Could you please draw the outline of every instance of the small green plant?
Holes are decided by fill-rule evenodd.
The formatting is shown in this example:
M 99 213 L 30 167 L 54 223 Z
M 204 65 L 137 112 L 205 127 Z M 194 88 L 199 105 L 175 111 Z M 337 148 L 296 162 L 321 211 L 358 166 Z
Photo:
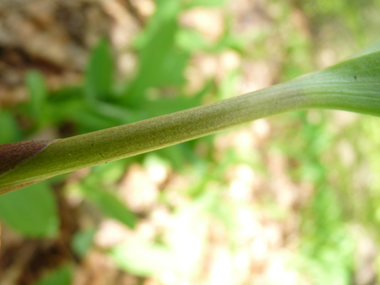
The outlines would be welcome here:
M 0 194 L 23 188 L 57 175 L 155 150 L 211 134 L 245 122 L 290 111 L 315 108 L 334 109 L 350 111 L 365 114 L 380 115 L 380 41 L 348 60 L 326 69 L 303 76 L 295 80 L 251 93 L 206 105 L 125 125 L 63 139 L 48 141 L 27 141 L 1 145 L 0 150 L 1 163 L 0 168 Z M 88 93 L 97 91 L 90 89 Z M 137 82 L 133 88 L 137 88 Z

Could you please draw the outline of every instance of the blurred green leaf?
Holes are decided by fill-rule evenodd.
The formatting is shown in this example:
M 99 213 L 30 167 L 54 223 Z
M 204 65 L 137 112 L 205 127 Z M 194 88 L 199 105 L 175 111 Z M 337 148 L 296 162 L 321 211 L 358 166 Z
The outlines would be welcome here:
M 66 264 L 62 266 L 61 266 L 48 274 L 48 275 L 41 280 L 33 284 L 36 285 L 68 285 L 72 284 L 73 274 L 73 266 L 70 264 Z
M 239 78 L 240 72 L 236 70 L 233 70 L 229 72 L 224 81 L 220 84 L 218 92 L 218 100 L 221 100 L 226 99 L 232 97 L 236 95 L 237 86 L 237 82 Z
M 157 100 L 147 100 L 144 104 L 144 110 L 149 113 L 153 117 L 172 113 L 201 105 L 204 97 L 210 90 L 212 86 L 212 82 L 208 82 L 198 93 L 193 96 L 180 95 L 173 98 L 164 98 L 160 96 Z
M 183 50 L 189 52 L 195 52 L 201 50 L 206 50 L 206 51 L 211 49 L 209 45 L 205 40 L 201 34 L 197 31 L 190 29 L 180 29 L 176 37 L 176 41 L 179 47 Z
M 91 54 L 91 55 L 87 69 L 86 75 L 85 90 L 86 98 L 92 100 L 95 98 L 103 98 L 107 96 L 111 89 L 113 78 L 113 60 L 111 55 L 110 48 L 107 42 L 103 40 L 97 46 Z
M 59 227 L 59 219 L 56 201 L 48 182 L 44 181 L 17 191 L 16 191 L 0 196 L 0 214 L 1 220 L 8 224 L 13 229 L 28 237 L 53 237 L 58 233 Z
M 80 188 L 84 196 L 96 205 L 107 215 L 123 223 L 130 228 L 134 228 L 137 222 L 137 218 L 134 213 L 131 212 L 124 203 L 122 203 L 118 197 L 114 194 L 108 191 L 103 190 L 98 186 L 94 184 L 99 182 L 95 180 L 89 181 L 90 178 L 83 182 Z
M 92 245 L 94 236 L 96 232 L 96 229 L 90 229 L 86 230 L 80 231 L 73 236 L 71 244 L 73 250 L 78 256 L 83 257 L 85 256 Z
M 113 162 L 96 166 L 92 169 L 92 171 L 91 175 L 94 176 L 105 184 L 108 185 L 117 184 L 120 180 L 125 174 L 127 166 L 128 165 L 127 160 L 121 160 Z
M 66 86 L 62 88 L 57 90 L 56 90 L 51 93 L 51 97 L 49 97 L 49 102 L 54 103 L 62 103 L 73 100 L 83 99 L 84 95 L 84 87 L 82 86 Z
M 100 129 L 104 129 L 116 126 L 117 125 L 121 123 L 115 120 L 98 113 L 93 109 L 95 108 L 86 108 L 79 112 L 75 113 L 71 118 L 76 122 L 77 126 L 78 129 L 80 133 L 86 133 L 96 131 Z
M 44 77 L 40 72 L 36 71 L 29 71 L 26 75 L 26 84 L 30 93 L 30 106 L 29 104 L 30 111 L 34 119 L 36 119 L 36 123 L 40 126 L 44 123 L 44 120 L 49 118 L 44 118 L 45 113 L 46 115 L 46 110 L 44 106 L 47 99 L 48 93 Z
M 354 261 L 354 256 L 355 248 L 354 241 L 345 223 L 342 210 L 342 206 L 333 190 L 328 187 L 320 187 L 311 203 L 311 207 L 308 207 L 304 216 L 304 223 L 302 229 L 302 236 L 300 248 L 300 260 L 299 268 L 303 271 L 310 273 L 315 281 L 314 284 L 326 284 L 326 282 L 334 284 L 349 284 L 351 279 Z
M 175 37 L 178 31 L 177 17 L 180 11 L 180 3 L 176 1 L 161 0 L 157 2 L 157 11 L 150 21 L 145 34 L 143 44 L 140 44 L 139 63 L 139 70 L 136 77 L 128 88 L 126 97 L 123 100 L 129 104 L 142 106 L 144 99 L 146 89 L 152 87 L 178 85 L 185 83 L 183 73 L 189 58 L 189 54 L 178 49 L 175 44 Z
M 193 8 L 198 6 L 207 7 L 219 7 L 224 5 L 225 4 L 225 0 L 188 0 L 186 4 L 184 6 L 185 9 L 188 9 Z
M 176 19 L 178 15 L 181 10 L 181 6 L 180 1 L 162 0 L 158 0 L 156 3 L 156 11 L 149 20 L 148 24 L 145 28 L 140 34 L 135 41 L 135 46 L 139 51 L 145 48 L 161 27 L 163 25 L 168 21 L 172 21 Z
M 75 116 L 81 113 L 88 108 L 88 102 L 86 102 L 84 94 L 84 86 L 73 86 L 71 87 L 65 87 L 56 91 L 52 92 L 48 99 L 46 107 L 46 112 L 49 112 L 49 118 L 54 125 L 59 125 L 63 122 L 75 122 Z
M 14 142 L 22 140 L 22 134 L 20 129 L 14 117 L 9 111 L 4 110 L 0 110 L 0 123 L 1 129 L 0 144 L 2 144 Z
M 172 270 L 178 268 L 179 264 L 173 253 L 168 249 L 162 246 L 149 244 L 136 240 L 132 240 L 114 248 L 110 251 L 110 255 L 118 266 L 120 268 L 130 273 L 140 276 L 150 276 L 156 273 L 166 270 Z

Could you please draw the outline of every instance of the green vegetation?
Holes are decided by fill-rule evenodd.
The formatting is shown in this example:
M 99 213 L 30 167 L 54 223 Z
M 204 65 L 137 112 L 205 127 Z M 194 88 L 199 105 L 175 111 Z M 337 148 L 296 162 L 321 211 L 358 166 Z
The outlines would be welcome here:
M 191 182 L 177 189 L 183 202 L 177 204 L 164 185 L 156 199 L 170 211 L 173 219 L 186 228 L 181 230 L 191 246 L 196 239 L 203 249 L 209 242 L 206 238 L 197 236 L 192 231 L 197 221 L 212 220 L 221 225 L 233 253 L 240 245 L 239 234 L 234 230 L 253 226 L 240 218 L 245 215 L 252 217 L 251 222 L 262 216 L 274 223 L 294 219 L 294 215 L 301 216 L 298 233 L 297 249 L 287 266 L 298 272 L 295 277 L 311 284 L 351 284 L 355 268 L 356 242 L 351 225 L 366 226 L 370 233 L 379 225 L 380 183 L 378 176 L 380 156 L 376 154 L 379 137 L 378 118 L 365 116 L 332 130 L 337 120 L 331 112 L 316 110 L 309 112 L 299 110 L 314 108 L 339 109 L 374 115 L 380 114 L 380 41 L 344 62 L 293 80 L 298 76 L 314 70 L 313 49 L 309 37 L 294 31 L 283 31 L 284 39 L 277 51 L 261 50 L 271 33 L 264 31 L 251 39 L 257 46 L 255 52 L 249 52 L 246 37 L 233 34 L 228 23 L 222 37 L 210 44 L 196 31 L 181 27 L 177 20 L 179 15 L 197 6 L 220 7 L 224 1 L 157 1 L 157 11 L 135 43 L 139 68 L 132 80 L 115 81 L 113 57 L 107 41 L 101 41 L 91 54 L 83 85 L 64 88 L 53 92 L 48 90 L 43 76 L 38 71 L 30 71 L 25 78 L 31 97 L 29 104 L 10 110 L 0 110 L 0 144 L 22 141 L 47 128 L 58 128 L 66 124 L 75 125 L 74 136 L 36 146 L 37 153 L 26 153 L 25 163 L 8 172 L 1 167 L 0 184 L 1 193 L 20 188 L 26 183 L 50 179 L 0 197 L 0 219 L 25 237 L 54 238 L 59 234 L 59 214 L 52 186 L 61 185 L 65 196 L 88 203 L 104 215 L 134 230 L 143 218 L 127 205 L 118 190 L 127 170 L 136 163 L 144 169 L 155 166 L 183 175 Z M 207 79 L 198 91 L 189 94 L 186 90 L 185 72 L 192 56 L 201 53 L 218 54 L 232 50 L 248 60 L 269 56 L 281 50 L 283 72 L 277 80 L 290 81 L 254 93 L 219 101 L 233 96 L 240 69 L 233 69 L 226 77 L 222 85 L 218 87 L 216 78 Z M 134 240 L 111 247 L 106 253 L 120 269 L 138 276 L 154 276 L 166 271 L 182 272 L 191 262 L 178 262 L 178 256 L 185 252 L 161 237 L 168 233 L 158 233 L 152 242 Z M 242 130 L 244 126 L 218 135 L 204 136 L 248 121 L 289 111 L 298 111 L 269 118 L 272 132 L 261 149 L 251 148 L 243 151 L 229 146 L 222 153 L 215 144 L 217 140 L 230 133 Z M 346 5 L 344 1 L 305 2 L 301 7 L 314 23 L 343 14 L 334 25 L 346 27 L 356 38 L 348 39 L 349 32 L 343 35 L 345 39 L 361 46 L 368 41 L 361 28 L 367 24 L 364 18 L 356 21 L 351 14 L 359 4 Z M 245 199 L 230 199 L 230 173 L 233 167 L 248 167 L 261 179 L 265 180 L 263 190 Z M 84 258 L 92 246 L 97 227 L 80 229 L 72 238 L 72 248 L 75 255 Z M 65 264 L 37 284 L 70 284 L 73 272 L 72 264 Z M 297 193 L 289 205 L 275 200 L 273 192 L 291 193 L 287 184 L 311 193 Z M 97 164 L 85 176 L 70 183 L 65 182 L 68 176 L 61 174 Z M 289 4 L 282 1 L 270 1 L 281 9 L 277 25 L 284 26 L 290 10 Z M 270 156 L 284 162 L 284 169 L 274 171 L 266 163 Z M 22 116 L 34 123 L 23 130 L 15 118 Z M 341 45 L 337 39 L 332 45 L 343 46 L 342 56 L 348 56 L 356 49 Z M 360 178 L 361 171 L 366 171 L 371 179 Z M 354 157 L 345 162 L 346 151 Z M 113 163 L 101 164 L 126 157 Z

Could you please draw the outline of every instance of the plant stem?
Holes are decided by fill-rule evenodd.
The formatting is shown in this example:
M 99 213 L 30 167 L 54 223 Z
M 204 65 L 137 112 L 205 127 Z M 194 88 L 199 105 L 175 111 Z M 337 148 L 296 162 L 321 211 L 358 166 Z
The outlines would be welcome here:
M 11 185 L 16 181 L 20 183 L 28 183 L 33 181 L 46 179 L 50 177 L 88 167 L 117 160 L 169 146 L 204 136 L 256 119 L 307 107 L 307 97 L 302 95 L 302 88 L 287 87 L 286 83 L 266 89 L 206 105 L 121 126 L 72 137 L 55 141 L 26 163 L 17 167 L 17 171 L 13 171 L 0 178 L 0 186 Z
M 11 169 L 0 170 L 0 194 L 20 188 L 57 175 L 155 150 L 211 134 L 249 121 L 290 111 L 313 108 L 337 109 L 375 115 L 380 115 L 380 73 L 379 69 L 380 53 L 374 53 L 369 55 L 350 60 L 319 72 L 312 73 L 295 80 L 251 93 L 206 105 L 138 122 L 47 143 L 44 148 L 41 142 L 33 142 L 31 147 L 37 150 L 16 166 L 13 157 L 6 154 Z M 15 153 L 15 159 L 20 159 L 20 155 L 13 149 Z

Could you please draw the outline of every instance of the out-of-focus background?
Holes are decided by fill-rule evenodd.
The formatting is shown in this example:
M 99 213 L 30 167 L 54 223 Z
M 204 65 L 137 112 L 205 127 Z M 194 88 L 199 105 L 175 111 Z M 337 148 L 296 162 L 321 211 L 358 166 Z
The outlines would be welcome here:
M 0 217 L 2 228 L 0 284 L 100 285 L 104 284 L 153 285 L 338 284 L 370 285 L 379 283 L 380 171 L 380 122 L 378 118 L 337 111 L 310 110 L 285 114 L 258 120 L 221 133 L 146 154 L 57 177 L 50 180 L 0 197 Z M 49 139 L 72 136 L 177 111 L 267 87 L 334 64 L 348 57 L 378 37 L 380 1 L 312 0 L 76 0 L 0 0 L 0 143 L 34 139 Z

